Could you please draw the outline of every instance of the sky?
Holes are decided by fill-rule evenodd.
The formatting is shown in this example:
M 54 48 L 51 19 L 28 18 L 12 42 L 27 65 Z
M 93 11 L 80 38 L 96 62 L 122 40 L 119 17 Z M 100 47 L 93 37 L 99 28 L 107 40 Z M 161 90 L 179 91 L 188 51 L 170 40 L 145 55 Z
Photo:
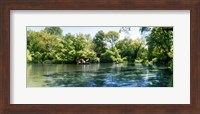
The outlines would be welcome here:
M 114 31 L 119 32 L 119 29 L 120 31 L 121 27 L 99 27 L 93 26 L 95 27 L 60 27 L 63 31 L 63 35 L 67 34 L 68 33 L 76 34 L 80 33 L 85 34 L 90 34 L 93 38 L 98 31 L 103 30 L 105 34 L 106 33 L 110 31 Z M 134 39 L 139 38 L 143 37 L 142 36 L 139 30 L 141 28 L 139 27 L 131 27 L 131 31 L 129 32 L 130 34 L 130 38 Z M 27 27 L 27 30 L 40 31 L 44 29 L 46 27 L 38 27 L 34 26 L 36 27 Z M 124 39 L 126 35 L 124 32 L 119 33 L 120 35 L 120 36 L 119 40 Z

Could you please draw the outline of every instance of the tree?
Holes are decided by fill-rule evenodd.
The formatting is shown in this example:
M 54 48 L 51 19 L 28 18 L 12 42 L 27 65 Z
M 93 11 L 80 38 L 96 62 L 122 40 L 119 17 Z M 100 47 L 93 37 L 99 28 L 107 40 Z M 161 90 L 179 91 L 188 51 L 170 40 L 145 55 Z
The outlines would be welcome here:
M 173 27 L 141 27 L 141 32 L 148 32 L 146 39 L 147 43 L 145 45 L 145 39 L 141 38 L 135 39 L 130 38 L 126 38 L 118 41 L 119 37 L 119 32 L 111 31 L 105 34 L 102 30 L 97 32 L 93 40 L 90 34 L 73 34 L 69 33 L 64 36 L 62 34 L 62 30 L 58 27 L 46 27 L 45 29 L 38 32 L 33 31 L 29 30 L 27 32 L 27 62 L 42 63 L 86 63 L 86 62 L 90 63 L 101 62 L 121 62 L 125 60 L 125 58 L 130 62 L 143 62 L 147 60 L 162 64 L 168 64 L 171 69 L 173 68 Z M 122 27 L 121 31 L 123 32 L 125 31 L 129 32 L 132 27 Z M 109 43 L 111 45 L 111 49 L 107 49 L 105 45 Z
M 114 62 L 114 52 L 110 50 L 106 50 L 106 52 L 101 55 L 101 57 L 100 61 L 104 63 L 107 63 Z
M 99 62 L 99 60 L 96 56 L 96 52 L 95 54 L 93 47 L 94 49 L 94 45 L 92 41 L 91 36 L 87 34 L 86 35 L 82 34 L 78 34 L 74 35 L 70 34 L 67 34 L 65 37 L 64 43 L 63 44 L 66 48 L 65 53 L 65 57 L 68 57 L 68 62 L 73 63 L 78 63 L 95 62 Z
M 32 62 L 37 62 L 35 63 L 39 62 L 42 63 L 46 61 L 44 60 L 52 60 L 54 56 L 55 52 L 55 48 L 59 42 L 58 38 L 57 40 L 57 35 L 52 35 L 48 33 L 46 33 L 48 32 L 43 30 L 39 32 L 32 31 L 28 31 L 27 34 L 27 49 L 28 49 L 30 54 L 32 57 Z
M 140 31 L 142 35 L 143 34 L 152 30 L 151 29 L 150 27 L 140 27 Z
M 54 59 L 54 63 L 72 63 L 74 60 L 75 53 L 74 51 L 74 47 L 72 46 L 73 42 L 72 40 L 75 36 L 71 34 L 67 34 L 60 40 L 59 41 L 59 42 L 56 47 L 56 54 L 53 56 L 55 56 Z
M 110 43 L 111 44 L 111 48 L 113 48 L 116 42 L 119 38 L 119 33 L 114 31 L 111 31 L 107 33 L 106 36 L 106 41 Z
M 91 34 L 85 34 L 86 46 L 84 48 L 83 60 L 86 62 L 89 62 L 96 63 L 100 61 L 99 58 L 98 56 L 97 58 L 97 53 L 95 51 L 95 47 L 96 47 L 94 42 L 92 41 L 94 41 L 90 35 Z M 100 47 L 99 47 L 100 49 L 102 48 Z
M 26 55 L 27 53 L 26 57 L 27 55 L 27 62 L 32 62 L 32 55 L 31 55 L 29 50 L 27 49 Z
M 61 36 L 63 31 L 62 30 L 60 27 L 45 27 L 45 29 L 43 29 L 52 35 L 60 35 Z
M 99 57 L 100 57 L 102 53 L 104 53 L 106 50 L 105 35 L 105 33 L 101 30 L 102 31 L 98 31 L 95 36 L 93 40 L 94 46 L 94 50 L 96 53 L 98 58 Z
M 120 28 L 119 33 L 124 32 L 125 33 L 127 37 L 131 37 L 130 36 L 131 27 L 121 27 L 121 30 Z
M 122 40 L 121 40 L 116 43 L 116 48 L 120 50 L 120 54 L 123 58 L 126 57 L 129 62 L 133 62 L 138 58 L 143 58 L 141 53 L 143 48 L 144 51 L 145 46 L 144 41 L 140 38 L 139 40 L 139 38 L 135 40 L 127 38 L 126 38 Z
M 80 59 L 82 58 L 84 47 L 86 46 L 86 42 L 83 34 L 76 34 L 76 36 L 71 38 L 72 42 L 72 44 L 74 51 L 74 61 L 75 63 L 79 63 Z
M 90 34 L 86 34 L 84 35 L 86 42 L 91 42 L 92 40 L 92 38 Z
M 116 48 L 120 50 L 120 55 L 123 57 L 130 57 L 132 54 L 133 48 L 131 46 L 132 39 L 125 38 L 125 39 L 118 41 L 115 46 L 116 46 Z
M 147 37 L 148 53 L 148 57 L 150 60 L 154 60 L 155 63 L 165 64 L 169 62 L 169 61 L 173 59 L 173 28 L 171 27 L 154 27 L 151 32 L 151 34 Z
M 30 52 L 31 53 L 35 53 L 36 51 L 40 51 L 40 45 L 38 43 L 40 40 L 41 34 L 38 32 L 33 31 L 29 30 L 28 32 L 27 30 L 27 48 Z
M 134 46 L 134 48 L 135 48 L 133 53 L 134 53 L 132 56 L 132 57 L 135 62 L 135 58 L 136 60 L 139 56 L 139 52 L 140 52 L 143 47 L 144 49 L 145 43 L 144 45 L 144 40 L 141 39 L 143 38 L 138 38 L 132 42 Z

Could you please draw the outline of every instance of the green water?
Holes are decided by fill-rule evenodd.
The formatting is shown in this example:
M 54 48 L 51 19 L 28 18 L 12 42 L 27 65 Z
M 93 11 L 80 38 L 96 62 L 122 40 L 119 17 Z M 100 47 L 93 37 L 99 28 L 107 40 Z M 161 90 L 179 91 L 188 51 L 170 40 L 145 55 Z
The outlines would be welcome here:
M 149 65 L 135 64 L 118 64 L 106 63 L 102 63 L 100 64 L 89 64 L 85 65 L 69 64 L 28 64 L 27 67 L 27 87 L 172 87 L 173 82 L 172 81 L 173 77 L 172 73 L 167 67 L 163 66 L 161 67 Z

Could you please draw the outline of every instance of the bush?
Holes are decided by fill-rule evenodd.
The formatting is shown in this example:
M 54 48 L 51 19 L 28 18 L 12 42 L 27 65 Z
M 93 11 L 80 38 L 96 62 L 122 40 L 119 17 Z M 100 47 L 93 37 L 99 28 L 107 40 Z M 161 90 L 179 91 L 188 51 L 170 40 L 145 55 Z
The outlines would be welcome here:
M 99 63 L 100 61 L 101 60 L 97 57 L 93 58 L 91 62 L 94 63 Z
M 42 59 L 43 61 L 42 56 L 43 56 L 40 52 L 36 52 L 34 55 L 34 57 L 33 62 L 38 63 L 42 63 Z
M 143 61 L 143 59 L 135 59 L 134 63 L 142 63 Z
M 154 63 L 158 63 L 156 62 L 158 61 L 156 57 L 152 59 L 153 64 Z
M 32 62 L 32 55 L 31 55 L 29 50 L 27 50 L 27 62 Z
M 107 50 L 106 52 L 102 54 L 100 58 L 100 62 L 107 63 L 116 62 L 117 63 L 121 63 L 125 60 L 127 59 L 125 58 L 120 58 L 122 57 L 118 54 L 115 54 L 117 53 L 110 50 Z
M 115 60 L 114 53 L 110 50 L 106 50 L 106 52 L 102 54 L 100 58 L 100 62 L 107 63 L 116 61 Z
M 118 63 L 121 63 L 125 60 L 122 58 L 115 58 L 115 60 L 114 61 Z

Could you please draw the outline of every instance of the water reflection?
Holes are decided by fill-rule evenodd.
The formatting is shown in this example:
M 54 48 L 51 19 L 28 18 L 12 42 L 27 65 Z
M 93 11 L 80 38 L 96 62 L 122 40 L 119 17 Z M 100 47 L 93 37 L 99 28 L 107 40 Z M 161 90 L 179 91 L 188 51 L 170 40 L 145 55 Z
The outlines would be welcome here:
M 27 85 L 29 87 L 40 87 L 44 86 L 51 87 L 166 87 L 173 86 L 172 83 L 173 78 L 172 73 L 167 67 L 149 66 L 139 64 L 133 65 L 135 64 L 100 64 L 78 65 L 71 64 L 63 65 L 57 65 L 53 64 L 53 65 L 31 64 L 29 66 L 28 64 Z

